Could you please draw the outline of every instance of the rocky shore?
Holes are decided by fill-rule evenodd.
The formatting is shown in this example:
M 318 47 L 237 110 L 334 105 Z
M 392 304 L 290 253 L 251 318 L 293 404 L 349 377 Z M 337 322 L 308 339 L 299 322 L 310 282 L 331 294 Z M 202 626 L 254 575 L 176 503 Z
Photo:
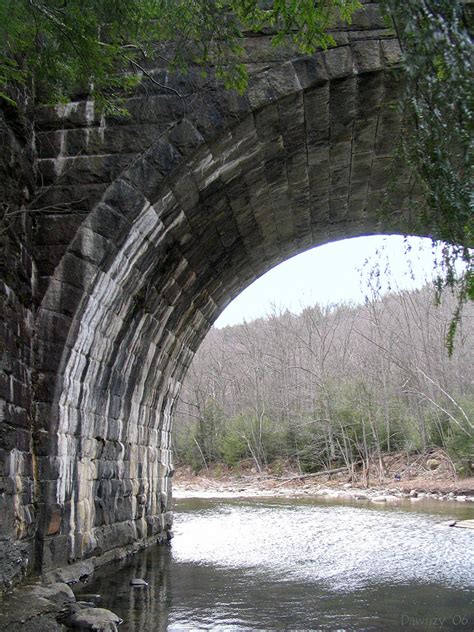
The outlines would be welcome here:
M 251 482 L 238 480 L 232 481 L 211 481 L 202 479 L 192 483 L 178 483 L 174 488 L 173 494 L 174 498 L 216 498 L 263 497 L 296 497 L 300 496 L 315 497 L 326 497 L 330 499 L 340 499 L 370 501 L 375 503 L 388 502 L 395 502 L 401 499 L 408 499 L 413 502 L 428 499 L 443 501 L 469 502 L 474 503 L 474 490 L 443 491 L 439 490 L 434 491 L 426 490 L 425 486 L 417 486 L 408 491 L 397 487 L 372 487 L 367 489 L 359 487 L 353 487 L 349 482 L 338 487 L 315 484 L 289 485 L 282 486 L 265 484 L 256 479 Z
M 87 630 L 99 632 L 116 632 L 122 620 L 109 610 L 100 607 L 97 598 L 100 602 L 100 595 L 91 595 L 91 601 L 78 601 L 69 585 L 64 582 L 38 582 L 25 585 L 12 591 L 2 603 L 0 610 L 0 629 L 6 632 L 58 632 L 68 630 Z
M 474 477 L 459 478 L 441 452 L 434 459 L 432 454 L 406 463 L 402 455 L 394 455 L 385 459 L 389 470 L 384 477 L 376 476 L 374 471 L 370 477 L 370 485 L 360 480 L 355 483 L 346 471 L 337 471 L 333 474 L 302 474 L 289 470 L 276 473 L 270 468 L 263 472 L 256 472 L 250 464 L 241 463 L 238 470 L 223 470 L 219 467 L 202 471 L 195 475 L 189 467 L 181 467 L 176 470 L 173 480 L 173 494 L 175 498 L 192 497 L 217 497 L 228 498 L 268 496 L 273 497 L 296 497 L 300 496 L 367 501 L 377 503 L 390 502 L 405 499 L 415 503 L 424 499 L 441 501 L 474 503 Z

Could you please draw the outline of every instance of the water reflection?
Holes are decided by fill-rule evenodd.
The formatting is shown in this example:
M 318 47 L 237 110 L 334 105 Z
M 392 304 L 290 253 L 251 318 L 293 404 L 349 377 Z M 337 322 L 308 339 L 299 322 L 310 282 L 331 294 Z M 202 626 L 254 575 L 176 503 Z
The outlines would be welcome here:
M 93 584 L 84 588 L 82 592 L 101 592 L 104 604 L 126 620 L 121 629 L 132 632 L 199 629 L 230 630 L 276 629 L 397 631 L 402 630 L 474 630 L 473 590 L 474 586 L 473 532 L 438 526 L 449 517 L 472 517 L 473 510 L 464 506 L 436 508 L 437 513 L 405 512 L 399 508 L 370 509 L 310 502 L 246 501 L 235 502 L 211 501 L 180 501 L 176 515 L 175 536 L 171 547 L 156 547 L 144 551 L 125 564 L 102 570 Z M 131 577 L 142 577 L 151 584 L 145 590 L 129 587 Z

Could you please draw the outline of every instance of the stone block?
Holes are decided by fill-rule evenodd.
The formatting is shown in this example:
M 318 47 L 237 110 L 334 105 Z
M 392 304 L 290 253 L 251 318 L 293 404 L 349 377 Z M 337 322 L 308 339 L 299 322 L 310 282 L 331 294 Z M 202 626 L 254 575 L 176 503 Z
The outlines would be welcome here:
M 369 184 L 367 179 L 367 181 L 355 182 L 351 181 L 350 190 L 350 201 L 354 203 L 355 199 L 365 201 L 368 191 Z
M 324 59 L 327 71 L 327 75 L 330 80 L 345 78 L 345 77 L 353 75 L 355 71 L 350 46 L 344 46 L 342 47 L 334 48 L 329 50 L 324 53 Z
M 370 183 L 370 191 L 386 191 L 389 182 L 391 177 L 391 169 L 393 162 L 392 158 L 388 157 L 389 158 L 376 158 L 373 163 L 372 172 Z
M 175 126 L 169 131 L 169 139 L 172 146 L 175 147 L 180 154 L 185 157 L 188 155 L 204 142 L 204 138 L 196 128 L 188 119 L 184 118 Z
M 353 150 L 354 154 L 358 154 L 360 153 L 365 154 L 373 152 L 375 141 L 377 126 L 377 117 L 372 118 L 366 118 L 355 121 L 354 127 Z M 356 160 L 355 156 L 353 160 Z
M 44 520 L 43 525 L 44 525 L 39 531 L 39 535 L 48 536 L 59 534 L 61 526 L 62 520 L 62 510 L 60 505 L 56 504 L 47 504 L 45 507 L 43 519 Z
M 372 165 L 374 157 L 373 152 L 363 153 L 355 154 L 352 158 L 351 183 L 358 182 L 368 182 L 370 179 L 372 171 Z
M 357 87 L 358 83 L 356 78 L 352 77 L 332 82 L 330 88 L 330 125 L 331 143 L 340 142 L 352 140 L 352 129 L 354 120 L 356 116 L 356 101 Z
M 42 212 L 58 213 L 58 209 L 64 212 L 82 214 L 84 218 L 90 210 L 95 206 L 109 186 L 109 184 L 105 183 L 81 185 L 64 185 L 59 183 L 49 187 L 44 188 L 39 191 L 32 205 L 33 209 L 42 209 Z
M 389 66 L 399 65 L 401 61 L 402 53 L 398 39 L 391 39 L 386 41 L 382 41 L 381 44 L 382 54 L 386 65 Z
M 112 256 L 117 250 L 107 238 L 93 231 L 87 226 L 82 226 L 71 243 L 69 250 L 76 256 L 97 266 L 103 263 L 106 258 Z
M 64 130 L 56 130 L 52 131 L 43 131 L 45 132 L 38 131 L 35 136 L 35 147 L 39 159 L 43 159 L 50 158 L 48 159 L 56 158 L 62 151 L 64 143 Z
M 93 101 L 86 100 L 82 100 L 54 106 L 42 106 L 35 109 L 35 125 L 39 130 L 62 129 L 92 126 L 100 123 L 100 116 L 95 111 L 94 105 Z
M 41 563 L 43 572 L 65 566 L 70 562 L 70 539 L 68 535 L 54 534 L 56 535 L 44 537 L 42 544 L 42 556 Z
M 363 2 L 362 7 L 355 12 L 352 17 L 351 28 L 358 30 L 362 30 L 369 31 L 375 29 L 386 29 L 387 25 L 380 9 L 380 6 L 378 2 L 371 1 L 367 3 Z
M 161 95 L 141 95 L 136 97 L 132 97 L 126 100 L 124 106 L 130 115 L 125 118 L 115 117 L 107 117 L 107 124 L 116 126 L 120 125 L 129 125 L 131 120 L 136 124 L 145 125 L 158 125 L 163 129 L 170 126 L 174 122 L 180 120 L 185 114 L 185 99 L 173 94 Z
M 43 246 L 58 245 L 65 246 L 69 244 L 81 224 L 84 220 L 84 215 L 80 214 L 68 214 L 40 213 L 35 218 L 35 244 Z
M 166 176 L 172 172 L 180 163 L 182 159 L 182 155 L 174 144 L 167 137 L 161 137 L 146 153 L 146 158 L 150 163 L 156 167 L 158 171 L 162 176 Z
M 324 53 L 318 53 L 314 55 L 297 59 L 292 62 L 302 89 L 304 90 L 325 84 L 329 78 L 327 69 L 324 60 Z
M 112 182 L 135 158 L 135 154 L 121 153 L 117 154 L 94 156 L 59 157 L 52 159 L 42 159 L 37 162 L 38 167 L 37 178 L 38 186 L 45 187 L 56 184 L 63 186 L 73 185 L 99 184 Z
M 60 264 L 55 272 L 55 277 L 65 285 L 71 285 L 77 289 L 85 291 L 91 287 L 99 272 L 98 267 L 93 263 L 79 256 L 78 253 L 67 252 L 62 259 Z
M 352 139 L 349 141 L 338 142 L 330 145 L 329 158 L 331 169 L 338 168 L 345 166 L 350 165 L 351 161 L 352 153 Z
M 220 101 L 220 91 L 213 94 L 206 94 L 201 97 L 198 107 L 188 114 L 189 118 L 198 131 L 208 142 L 218 138 L 220 134 L 226 128 L 227 122 L 225 114 L 222 109 Z
M 99 235 L 115 243 L 120 243 L 125 235 L 130 231 L 130 224 L 129 220 L 112 207 L 100 202 L 93 212 L 88 216 L 84 222 L 84 227 Z
M 136 154 L 144 152 L 166 128 L 166 124 L 158 122 L 154 124 L 136 124 L 132 119 L 128 124 L 116 125 L 109 125 L 79 130 L 66 130 L 64 137 L 64 154 L 68 156 L 118 154 Z
M 49 310 L 58 314 L 62 314 L 69 317 L 73 316 L 80 303 L 83 293 L 77 287 L 64 283 L 57 279 L 53 278 L 49 284 L 47 298 L 47 306 Z M 49 348 L 45 353 L 44 342 L 41 343 L 40 356 L 46 359 L 50 352 Z M 57 359 L 52 358 L 48 358 L 49 362 L 53 361 L 53 365 L 57 365 Z M 44 370 L 48 366 L 43 366 Z M 60 353 L 59 348 L 56 352 Z
M 250 78 L 248 88 L 247 96 L 252 109 L 256 110 L 270 104 L 282 97 L 291 93 L 298 92 L 301 88 L 295 68 L 290 62 L 278 66 L 272 67 L 264 73 L 258 75 Z
M 103 197 L 101 201 L 130 222 L 133 222 L 142 210 L 150 204 L 141 192 L 129 183 L 122 179 L 118 179 L 111 185 Z
M 379 71 L 383 66 L 380 43 L 378 40 L 366 40 L 368 41 L 352 42 L 351 47 L 352 55 L 356 71 L 358 74 Z
M 331 196 L 340 197 L 336 194 L 335 190 L 342 186 L 348 189 L 350 176 L 350 165 L 342 165 L 344 166 L 336 167 L 330 170 Z M 347 189 L 346 192 L 347 195 Z
M 17 451 L 28 453 L 31 445 L 31 430 L 29 426 L 27 411 L 16 411 L 16 415 L 10 420 L 1 409 L 2 404 L 0 401 L 0 419 L 2 423 L 0 425 L 0 449 L 8 451 L 19 450 Z M 20 416 L 22 416 L 21 422 L 19 424 Z M 9 414 L 11 415 L 11 410 Z
M 400 114 L 395 109 L 385 108 L 380 117 L 377 132 L 375 144 L 375 151 L 378 156 L 387 156 L 393 154 L 396 147 L 401 129 L 401 121 Z
M 155 200 L 159 198 L 163 177 L 156 165 L 152 163 L 143 157 L 139 157 L 131 164 L 123 175 L 123 179 L 130 183 L 133 187 L 140 191 L 148 200 Z

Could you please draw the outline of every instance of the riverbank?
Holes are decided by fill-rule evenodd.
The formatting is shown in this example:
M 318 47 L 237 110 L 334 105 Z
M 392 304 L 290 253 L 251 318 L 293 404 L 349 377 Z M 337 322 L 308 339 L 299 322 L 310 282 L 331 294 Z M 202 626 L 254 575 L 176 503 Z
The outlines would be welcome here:
M 210 467 L 194 474 L 189 467 L 178 467 L 173 478 L 173 494 L 175 498 L 192 497 L 219 497 L 298 496 L 340 498 L 378 502 L 388 502 L 407 497 L 414 502 L 425 498 L 443 501 L 474 502 L 474 477 L 458 477 L 452 464 L 443 451 L 422 455 L 408 456 L 404 454 L 385 455 L 383 461 L 384 470 L 381 476 L 379 464 L 373 464 L 363 478 L 354 479 L 343 467 L 327 473 L 302 474 L 280 463 L 258 473 L 249 461 L 243 462 L 236 468 Z
M 234 469 L 216 466 L 203 470 L 195 476 L 189 467 L 177 468 L 173 478 L 173 494 L 175 498 L 255 498 L 262 497 L 313 498 L 324 497 L 330 505 L 330 500 L 380 504 L 400 502 L 404 499 L 414 503 L 424 500 L 444 501 L 448 514 L 450 526 L 455 526 L 461 503 L 474 504 L 474 477 L 461 478 L 457 476 L 452 464 L 443 452 L 431 452 L 424 455 L 391 454 L 383 456 L 383 471 L 381 476 L 380 462 L 374 463 L 365 473 L 357 472 L 358 480 L 350 476 L 347 470 L 338 467 L 330 473 L 301 474 L 288 464 L 278 462 L 260 472 L 256 471 L 252 461 L 243 461 Z M 93 595 L 81 596 L 85 601 L 77 600 L 69 585 L 73 583 L 75 575 L 92 577 L 92 570 L 86 561 L 80 571 L 75 571 L 73 567 L 69 567 L 50 579 L 50 583 L 42 583 L 39 579 L 26 584 L 6 594 L 0 604 L 0 629 L 10 632 L 48 632 L 66 630 L 65 623 L 74 623 L 74 617 L 105 617 L 108 623 L 116 615 L 96 607 L 92 600 Z M 466 527 L 472 515 L 460 517 Z M 112 624 L 108 629 L 115 629 Z M 449 502 L 452 508 L 448 510 Z

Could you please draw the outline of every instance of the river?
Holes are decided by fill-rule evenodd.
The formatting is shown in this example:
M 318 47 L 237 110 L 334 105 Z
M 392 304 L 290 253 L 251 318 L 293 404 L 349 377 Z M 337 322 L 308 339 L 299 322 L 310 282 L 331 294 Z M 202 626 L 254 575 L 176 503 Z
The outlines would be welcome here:
M 80 593 L 101 593 L 101 606 L 111 609 L 124 619 L 120 632 L 152 632 L 164 630 L 261 630 L 388 631 L 413 630 L 424 632 L 474 630 L 474 531 L 445 526 L 448 519 L 474 518 L 474 506 L 452 502 L 404 501 L 392 506 L 308 499 L 257 499 L 232 500 L 182 499 L 175 502 L 174 538 L 170 546 L 150 547 L 131 559 L 99 570 L 92 583 L 79 589 Z M 150 584 L 146 589 L 130 587 L 130 578 L 143 578 Z

